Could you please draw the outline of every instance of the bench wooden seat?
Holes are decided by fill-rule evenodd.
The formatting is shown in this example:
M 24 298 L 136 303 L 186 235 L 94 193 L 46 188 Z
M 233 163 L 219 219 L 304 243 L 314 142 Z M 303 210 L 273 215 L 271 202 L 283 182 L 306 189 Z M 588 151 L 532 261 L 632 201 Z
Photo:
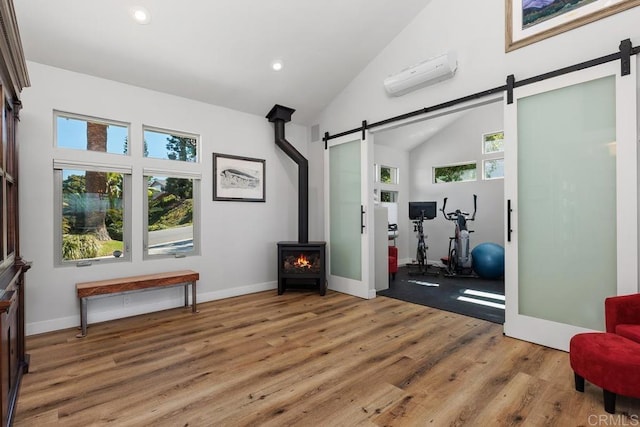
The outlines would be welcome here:
M 151 274 L 95 281 L 76 283 L 77 296 L 80 300 L 81 333 L 77 337 L 84 337 L 87 333 L 87 299 L 92 298 L 148 289 L 157 288 L 179 286 L 184 286 L 185 296 L 185 301 L 184 306 L 188 307 L 188 287 L 191 286 L 192 302 L 192 313 L 196 313 L 196 283 L 199 278 L 199 273 L 192 270 L 177 271 Z

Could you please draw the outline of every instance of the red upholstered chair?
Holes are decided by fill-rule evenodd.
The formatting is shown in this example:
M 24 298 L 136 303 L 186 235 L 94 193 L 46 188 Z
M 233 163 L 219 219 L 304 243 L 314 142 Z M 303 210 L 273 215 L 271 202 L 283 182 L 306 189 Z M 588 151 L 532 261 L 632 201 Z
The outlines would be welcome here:
M 610 297 L 605 300 L 605 313 L 606 333 L 583 333 L 573 336 L 570 342 L 570 363 L 574 373 L 576 390 L 583 392 L 585 380 L 603 389 L 605 411 L 609 413 L 615 413 L 615 400 L 617 394 L 636 398 L 640 398 L 640 294 Z
M 605 310 L 606 330 L 607 332 L 616 334 L 640 343 L 640 294 L 629 295 L 610 297 L 605 300 Z
M 389 253 L 388 259 L 389 265 L 388 269 L 389 273 L 391 276 L 392 280 L 395 280 L 395 277 L 398 270 L 398 251 L 397 247 L 393 246 L 389 246 L 388 249 L 388 255 Z

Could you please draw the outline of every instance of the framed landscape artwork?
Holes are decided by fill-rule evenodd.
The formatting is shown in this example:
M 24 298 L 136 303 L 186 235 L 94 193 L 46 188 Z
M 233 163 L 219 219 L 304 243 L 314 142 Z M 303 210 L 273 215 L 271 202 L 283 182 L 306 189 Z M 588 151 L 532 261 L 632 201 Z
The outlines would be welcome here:
M 217 153 L 213 153 L 213 201 L 234 201 L 265 202 L 265 160 Z
M 640 0 L 505 0 L 506 23 L 505 48 L 507 52 L 564 32 L 595 21 L 602 18 L 622 11 L 640 5 Z

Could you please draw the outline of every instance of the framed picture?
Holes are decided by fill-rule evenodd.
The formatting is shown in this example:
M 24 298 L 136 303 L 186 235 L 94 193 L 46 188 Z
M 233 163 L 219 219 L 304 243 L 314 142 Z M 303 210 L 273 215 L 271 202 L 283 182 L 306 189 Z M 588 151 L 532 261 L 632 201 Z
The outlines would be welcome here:
M 265 202 L 265 160 L 217 153 L 213 153 L 213 201 L 234 201 L 257 202 Z
M 505 48 L 507 52 L 595 21 L 599 19 L 625 10 L 640 5 L 640 0 L 509 0 L 505 0 L 506 14 L 506 27 Z

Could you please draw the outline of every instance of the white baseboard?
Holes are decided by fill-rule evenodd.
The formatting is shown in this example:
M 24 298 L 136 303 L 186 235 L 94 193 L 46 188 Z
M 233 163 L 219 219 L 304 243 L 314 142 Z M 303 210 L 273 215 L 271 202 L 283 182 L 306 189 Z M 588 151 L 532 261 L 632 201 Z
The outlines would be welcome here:
M 91 307 L 91 302 L 89 299 L 88 320 L 88 324 L 107 321 L 184 306 L 184 298 L 171 298 L 148 304 L 134 304 L 113 310 L 97 311 L 92 312 Z M 277 290 L 277 282 L 273 281 L 209 292 L 198 292 L 197 297 L 198 303 L 222 299 L 270 290 Z M 27 336 L 59 330 L 76 327 L 80 325 L 79 308 L 75 315 L 43 321 L 26 323 L 25 328 L 25 332 Z

